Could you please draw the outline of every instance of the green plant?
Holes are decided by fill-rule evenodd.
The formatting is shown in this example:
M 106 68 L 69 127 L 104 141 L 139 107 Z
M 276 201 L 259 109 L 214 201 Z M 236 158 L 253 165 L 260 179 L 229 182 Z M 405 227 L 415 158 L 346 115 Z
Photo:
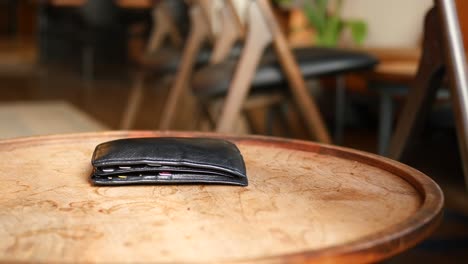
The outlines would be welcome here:
M 333 12 L 330 12 L 328 8 L 329 0 L 303 0 L 301 6 L 309 22 L 315 29 L 317 33 L 316 38 L 316 44 L 322 46 L 336 46 L 344 29 L 349 28 L 351 32 L 352 39 L 357 45 L 361 45 L 364 41 L 367 35 L 367 24 L 361 20 L 344 20 L 341 16 L 341 12 L 343 0 L 336 0 Z M 276 0 L 277 3 L 283 6 L 288 6 L 295 0 Z

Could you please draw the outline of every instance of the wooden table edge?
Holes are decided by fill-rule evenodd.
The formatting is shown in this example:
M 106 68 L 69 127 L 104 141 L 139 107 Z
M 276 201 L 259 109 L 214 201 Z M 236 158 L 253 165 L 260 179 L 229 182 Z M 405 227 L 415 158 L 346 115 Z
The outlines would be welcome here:
M 433 232 L 440 222 L 443 214 L 442 210 L 444 202 L 444 197 L 441 189 L 433 180 L 421 172 L 399 162 L 373 154 L 347 148 L 293 139 L 285 139 L 272 137 L 251 135 L 247 136 L 238 136 L 215 133 L 193 132 L 158 131 L 107 131 L 84 133 L 48 135 L 8 139 L 0 140 L 0 150 L 13 146 L 25 144 L 29 145 L 42 144 L 51 140 L 62 140 L 67 141 L 74 138 L 79 139 L 116 137 L 114 138 L 163 136 L 178 137 L 206 137 L 223 138 L 240 142 L 248 142 L 268 146 L 278 146 L 284 148 L 313 152 L 320 154 L 333 156 L 341 158 L 354 160 L 372 166 L 377 166 L 394 174 L 405 180 L 418 191 L 422 198 L 421 208 L 409 218 L 385 230 L 341 245 L 284 255 L 271 256 L 255 259 L 243 259 L 234 262 L 274 262 L 278 261 L 292 263 L 311 261 L 318 262 L 341 262 L 352 263 L 375 262 L 395 255 L 417 244 L 426 238 Z

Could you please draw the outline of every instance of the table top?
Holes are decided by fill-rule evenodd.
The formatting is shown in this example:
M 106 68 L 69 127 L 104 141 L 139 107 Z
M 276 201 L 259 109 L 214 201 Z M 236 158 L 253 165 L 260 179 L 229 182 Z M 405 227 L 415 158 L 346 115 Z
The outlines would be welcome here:
M 237 144 L 245 160 L 249 182 L 249 187 L 213 185 L 178 185 L 106 187 L 93 186 L 89 180 L 92 169 L 90 161 L 93 150 L 98 143 L 120 138 L 172 136 L 191 137 L 223 137 L 217 134 L 135 131 L 131 132 L 103 132 L 23 138 L 0 141 L 0 257 L 0 261 L 69 262 L 179 262 L 234 261 L 247 262 L 284 261 L 301 262 L 307 260 L 345 262 L 375 262 L 396 254 L 416 244 L 428 236 L 439 223 L 443 201 L 442 191 L 432 180 L 420 172 L 400 163 L 378 156 L 349 149 L 308 142 L 265 137 L 224 137 Z
M 421 56 L 421 48 L 365 48 L 364 51 L 368 52 L 378 58 L 379 62 L 372 75 L 368 76 L 370 79 L 387 82 L 406 84 L 410 84 L 414 79 L 418 69 Z

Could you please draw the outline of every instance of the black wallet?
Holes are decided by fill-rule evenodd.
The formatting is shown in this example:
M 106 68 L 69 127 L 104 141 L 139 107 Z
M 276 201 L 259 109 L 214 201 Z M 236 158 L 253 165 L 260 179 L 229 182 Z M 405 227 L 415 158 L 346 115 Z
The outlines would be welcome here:
M 245 166 L 242 156 L 236 145 L 226 140 L 207 138 L 133 138 L 131 139 L 122 139 L 103 143 L 97 146 L 92 157 L 93 173 L 91 177 L 92 182 L 97 185 L 155 184 L 164 183 L 212 183 L 248 186 Z

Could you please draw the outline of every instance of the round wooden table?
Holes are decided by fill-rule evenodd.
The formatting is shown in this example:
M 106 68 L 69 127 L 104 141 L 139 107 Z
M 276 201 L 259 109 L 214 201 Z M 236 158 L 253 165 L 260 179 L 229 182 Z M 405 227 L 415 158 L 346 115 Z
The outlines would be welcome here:
M 222 137 L 216 134 L 140 132 L 103 132 L 26 138 L 0 141 L 0 262 L 219 262 L 301 262 L 305 261 L 372 262 L 387 258 L 413 246 L 428 236 L 439 223 L 443 202 L 443 195 L 439 187 L 429 178 L 417 170 L 388 159 L 354 150 L 300 141 L 263 137 L 225 137 L 237 144 L 245 160 L 249 179 L 249 187 L 239 187 L 215 185 L 186 185 L 95 187 L 88 181 L 92 168 L 90 161 L 95 145 L 105 141 L 128 137 L 157 137 L 161 136 L 202 137 Z

